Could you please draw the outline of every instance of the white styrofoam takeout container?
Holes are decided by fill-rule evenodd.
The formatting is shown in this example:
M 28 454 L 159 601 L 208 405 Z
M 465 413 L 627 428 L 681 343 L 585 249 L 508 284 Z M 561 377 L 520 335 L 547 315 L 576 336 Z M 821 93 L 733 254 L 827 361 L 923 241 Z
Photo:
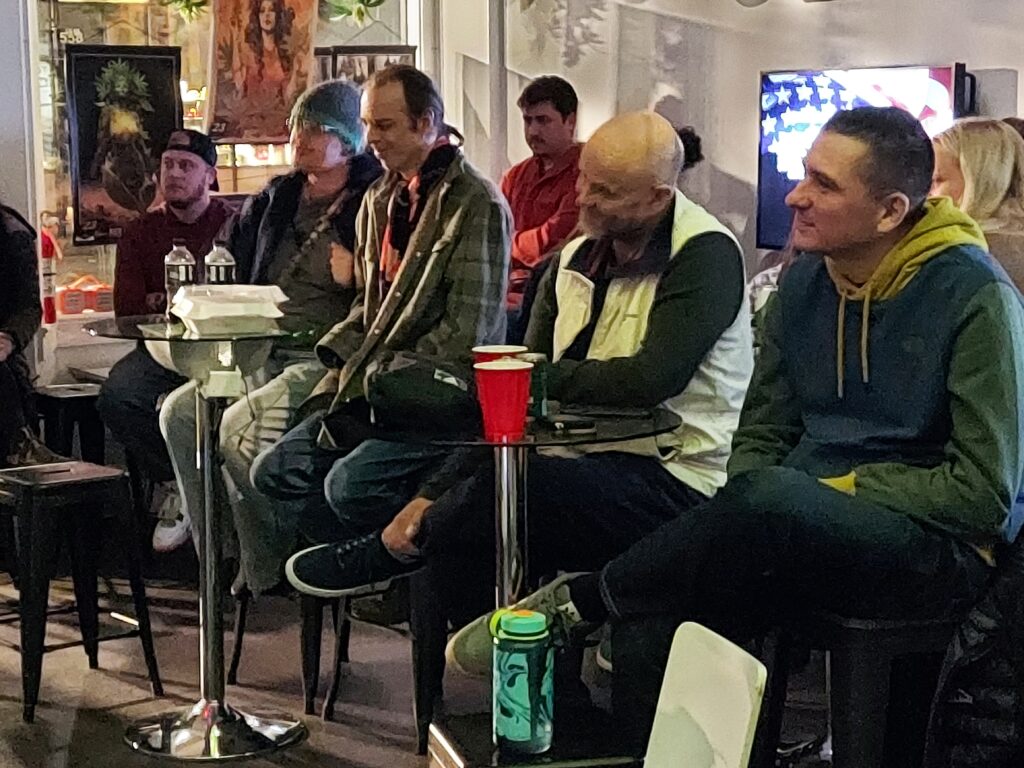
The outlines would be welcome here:
M 161 366 L 192 378 L 201 378 L 211 370 L 220 368 L 224 359 L 224 342 L 213 341 L 218 337 L 257 334 L 277 330 L 276 320 L 284 314 L 277 306 L 289 299 L 278 286 L 254 285 L 183 286 L 172 299 L 171 313 L 181 320 L 189 336 L 200 340 L 205 336 L 212 337 L 209 344 L 194 342 L 186 344 L 148 339 L 144 346 Z M 228 355 L 248 374 L 263 364 L 272 345 L 272 340 L 233 341 L 233 345 L 244 347 L 244 355 Z M 153 326 L 153 336 L 163 336 L 165 326 Z

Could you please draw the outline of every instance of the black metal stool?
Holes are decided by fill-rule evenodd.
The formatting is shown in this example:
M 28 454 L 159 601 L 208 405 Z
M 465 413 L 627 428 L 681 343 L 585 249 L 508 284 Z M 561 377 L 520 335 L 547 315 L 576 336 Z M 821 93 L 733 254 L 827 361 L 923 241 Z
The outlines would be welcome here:
M 762 716 L 763 729 L 759 728 L 759 744 L 751 765 L 770 766 L 779 735 L 788 678 L 789 656 L 795 634 L 800 642 L 829 653 L 829 724 L 835 768 L 895 767 L 904 764 L 903 754 L 897 757 L 889 747 L 897 745 L 910 764 L 921 764 L 919 755 L 924 743 L 926 716 L 919 728 L 899 728 L 899 746 L 887 738 L 892 711 L 897 705 L 926 712 L 937 680 L 938 664 L 952 637 L 958 620 L 878 620 L 856 619 L 822 612 L 804 617 L 776 634 L 773 648 L 765 660 L 769 667 L 769 684 Z M 934 675 L 915 674 L 914 686 L 892 686 L 897 662 L 905 663 L 915 656 L 918 660 L 935 657 Z M 912 707 L 907 700 L 915 693 L 921 694 L 923 701 Z
M 349 662 L 349 643 L 351 631 L 351 620 L 349 614 L 349 600 L 345 598 L 328 599 L 302 595 L 300 599 L 301 623 L 301 659 L 305 715 L 315 714 L 315 702 L 319 687 L 319 679 L 324 609 L 329 606 L 332 612 L 332 624 L 334 632 L 334 664 L 332 681 L 324 702 L 322 717 L 326 722 L 332 720 L 343 671 L 342 664 Z M 237 685 L 237 674 L 241 658 L 248 611 L 252 598 L 251 592 L 246 588 L 236 596 L 234 638 L 232 653 L 227 678 L 227 684 Z
M 81 644 L 84 648 L 92 670 L 98 667 L 98 642 L 139 636 L 154 696 L 163 696 L 151 632 L 145 589 L 140 570 L 141 556 L 136 518 L 131 512 L 126 478 L 122 470 L 74 461 L 0 471 L 0 513 L 13 523 L 18 565 L 15 577 L 18 583 L 23 687 L 23 720 L 32 723 L 40 685 L 43 653 Z M 136 616 L 137 628 L 113 635 L 99 636 L 97 589 L 97 555 L 100 549 L 101 520 L 117 516 L 120 520 L 116 528 L 125 534 L 128 573 Z M 49 585 L 61 532 L 66 536 L 72 560 L 72 574 L 82 641 L 49 647 L 45 645 Z
M 82 460 L 103 465 L 105 458 L 105 428 L 95 407 L 101 385 L 86 383 L 44 386 L 36 388 L 36 404 L 43 423 L 44 442 L 49 449 L 63 456 L 72 456 L 75 431 L 77 427 Z

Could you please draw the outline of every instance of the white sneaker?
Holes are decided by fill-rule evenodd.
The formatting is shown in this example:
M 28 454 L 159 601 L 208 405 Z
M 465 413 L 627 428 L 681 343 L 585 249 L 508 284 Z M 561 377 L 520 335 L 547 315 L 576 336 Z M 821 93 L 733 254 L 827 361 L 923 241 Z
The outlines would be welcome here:
M 607 632 L 602 638 L 597 648 L 595 659 L 596 664 L 599 668 L 608 673 L 613 673 L 613 660 L 611 639 Z
M 158 484 L 154 487 L 152 507 L 159 520 L 153 534 L 152 545 L 155 552 L 170 552 L 186 543 L 191 537 L 191 521 L 183 506 L 175 481 L 171 481 Z

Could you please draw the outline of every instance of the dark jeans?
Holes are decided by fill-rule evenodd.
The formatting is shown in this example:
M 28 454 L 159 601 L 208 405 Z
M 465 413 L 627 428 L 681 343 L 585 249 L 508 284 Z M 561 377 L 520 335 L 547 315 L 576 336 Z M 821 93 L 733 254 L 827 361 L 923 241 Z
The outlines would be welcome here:
M 707 505 L 683 509 L 678 516 L 609 563 L 600 575 L 601 593 L 612 617 L 614 662 L 613 709 L 637 747 L 645 743 L 653 717 L 673 633 L 680 623 L 695 619 L 737 639 L 781 615 L 796 616 L 805 611 L 826 610 L 857 618 L 939 618 L 963 614 L 981 595 L 991 570 L 970 546 L 938 528 L 830 488 L 802 472 L 778 467 L 750 472 L 734 478 Z
M 644 536 L 681 513 L 706 501 L 706 497 L 674 478 L 656 459 L 629 454 L 608 452 L 573 458 L 530 455 L 527 476 L 527 530 L 528 566 L 530 579 L 560 571 L 596 570 Z M 494 606 L 495 572 L 494 470 L 487 466 L 440 497 L 426 515 L 421 538 L 430 582 L 447 616 L 457 625 Z
M 0 363 L 0 403 L 4 403 L 0 410 L 0 466 L 4 466 L 7 456 L 11 453 L 16 435 L 26 426 L 32 427 L 33 432 L 38 431 L 31 399 L 31 386 L 28 379 L 28 372 L 24 360 L 17 355 L 12 355 L 10 358 Z
M 328 543 L 341 541 L 383 529 L 412 497 L 429 473 L 436 470 L 444 455 L 443 449 L 367 439 L 347 455 L 319 448 L 317 441 L 324 413 L 318 411 L 298 424 L 273 446 L 258 456 L 253 465 L 252 479 L 256 489 L 288 506 L 282 513 L 294 515 L 302 538 L 313 543 Z
M 142 347 L 137 347 L 113 366 L 107 380 L 101 388 L 97 408 L 106 426 L 138 463 L 148 478 L 155 482 L 171 481 L 175 477 L 159 425 L 158 400 L 187 382 L 187 378 L 161 367 Z

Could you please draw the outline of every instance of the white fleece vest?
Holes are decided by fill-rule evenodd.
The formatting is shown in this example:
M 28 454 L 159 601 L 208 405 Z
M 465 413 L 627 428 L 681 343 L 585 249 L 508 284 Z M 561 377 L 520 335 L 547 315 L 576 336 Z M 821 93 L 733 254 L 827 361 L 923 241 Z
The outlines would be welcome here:
M 683 391 L 665 401 L 661 406 L 679 415 L 683 424 L 674 432 L 657 438 L 579 448 L 579 452 L 621 451 L 660 458 L 662 466 L 685 484 L 710 497 L 724 484 L 731 444 L 753 369 L 751 320 L 745 294 L 733 322 L 714 344 Z M 661 275 L 611 280 L 586 359 L 605 360 L 636 355 L 644 343 L 651 310 Z M 586 238 L 579 238 L 566 245 L 561 253 L 556 280 L 558 311 L 554 328 L 553 360 L 558 361 L 591 319 L 594 285 L 586 276 L 567 267 Z M 689 240 L 703 233 L 718 232 L 735 239 L 731 232 L 711 214 L 676 191 L 671 247 L 672 259 Z

